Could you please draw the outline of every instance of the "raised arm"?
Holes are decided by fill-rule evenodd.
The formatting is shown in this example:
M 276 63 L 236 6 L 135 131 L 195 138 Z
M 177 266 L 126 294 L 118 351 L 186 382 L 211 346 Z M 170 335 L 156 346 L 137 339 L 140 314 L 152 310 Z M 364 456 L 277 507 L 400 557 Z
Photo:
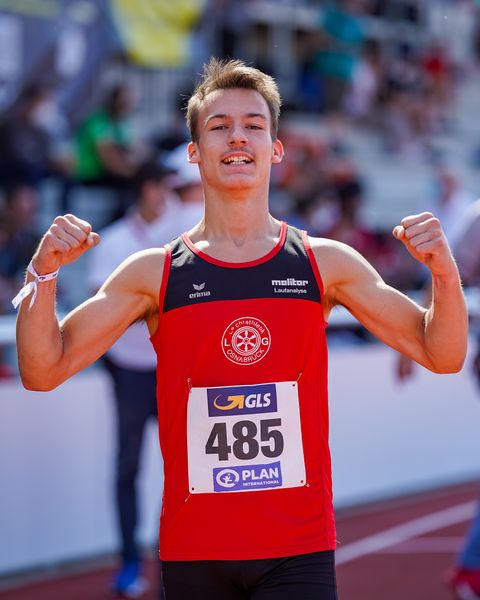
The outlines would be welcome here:
M 468 316 L 457 268 L 438 220 L 428 212 L 404 218 L 401 224 L 394 229 L 393 235 L 404 244 L 412 256 L 427 266 L 432 274 L 432 300 L 429 309 L 423 308 L 384 282 L 370 264 L 354 250 L 343 244 L 326 240 L 311 240 L 325 286 L 325 302 L 327 311 L 336 305 L 343 305 L 370 331 L 383 342 L 434 372 L 441 373 L 457 372 L 462 368 L 466 353 L 468 324 Z
M 17 347 L 20 373 L 24 386 L 32 390 L 44 391 L 52 389 L 101 356 L 126 329 L 134 321 L 145 318 L 153 330 L 157 319 L 157 301 L 163 266 L 163 250 L 151 250 L 136 254 L 125 261 L 107 280 L 98 293 L 75 309 L 59 324 L 55 311 L 55 280 L 39 283 L 37 297 L 31 308 L 27 297 L 21 305 L 17 321 Z M 99 242 L 99 236 L 92 232 L 89 224 L 71 215 L 56 219 L 42 240 L 32 260 L 35 270 L 40 274 L 48 273 L 76 259 L 87 250 Z M 33 280 L 33 276 L 29 274 L 26 281 Z

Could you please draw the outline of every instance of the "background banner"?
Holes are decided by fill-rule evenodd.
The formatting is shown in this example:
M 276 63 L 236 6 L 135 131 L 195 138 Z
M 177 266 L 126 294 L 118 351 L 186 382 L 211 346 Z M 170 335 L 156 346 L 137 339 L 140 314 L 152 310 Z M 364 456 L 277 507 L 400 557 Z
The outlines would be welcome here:
M 111 0 L 112 13 L 127 55 L 135 63 L 141 66 L 153 68 L 163 67 L 172 68 L 177 68 L 185 65 L 189 57 L 191 34 L 192 30 L 199 19 L 206 4 L 206 0 L 148 0 L 141 2 L 134 0 Z

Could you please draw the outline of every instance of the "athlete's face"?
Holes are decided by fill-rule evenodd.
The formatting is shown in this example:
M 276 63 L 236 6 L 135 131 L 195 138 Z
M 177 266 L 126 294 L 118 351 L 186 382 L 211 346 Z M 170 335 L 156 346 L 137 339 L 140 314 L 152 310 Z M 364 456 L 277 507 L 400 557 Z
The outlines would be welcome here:
M 198 163 L 205 186 L 232 191 L 241 189 L 268 188 L 271 164 L 281 162 L 284 148 L 279 140 L 271 140 L 271 116 L 265 99 L 255 90 L 234 88 L 214 91 L 208 96 L 199 112 L 197 125 L 198 141 L 189 144 L 189 161 Z

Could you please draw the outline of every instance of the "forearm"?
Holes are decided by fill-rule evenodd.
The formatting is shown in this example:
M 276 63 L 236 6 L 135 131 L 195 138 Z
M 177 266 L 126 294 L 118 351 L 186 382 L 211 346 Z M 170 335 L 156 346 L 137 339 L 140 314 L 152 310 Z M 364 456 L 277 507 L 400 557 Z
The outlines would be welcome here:
M 56 378 L 63 353 L 63 343 L 55 310 L 55 300 L 56 280 L 38 283 L 37 296 L 34 304 L 29 308 L 30 296 L 25 299 L 20 306 L 17 321 L 17 349 L 20 374 L 23 383 L 26 388 L 44 391 L 51 389 L 60 383 Z M 28 273 L 27 282 L 33 281 L 34 277 Z
M 467 347 L 468 323 L 468 314 L 458 272 L 454 269 L 450 275 L 432 276 L 432 300 L 430 306 L 425 315 L 424 322 L 424 335 L 425 351 L 431 364 L 431 369 L 440 373 L 457 372 L 462 368 L 465 358 Z
M 107 337 L 101 329 L 95 338 L 95 325 L 99 317 L 95 312 L 92 319 L 87 309 L 83 319 L 79 318 L 72 324 L 66 326 L 66 321 L 59 325 L 55 311 L 56 276 L 60 267 L 76 260 L 86 251 L 99 243 L 99 235 L 93 232 L 90 224 L 70 214 L 55 218 L 52 224 L 42 238 L 28 268 L 26 282 L 30 284 L 22 289 L 14 300 L 15 307 L 20 307 L 17 322 L 17 341 L 18 357 L 21 379 L 26 388 L 41 391 L 53 389 L 82 367 L 75 364 L 75 358 L 78 354 L 85 365 L 97 358 L 103 347 L 96 351 L 91 349 L 94 343 Z M 80 339 L 79 343 L 71 342 Z

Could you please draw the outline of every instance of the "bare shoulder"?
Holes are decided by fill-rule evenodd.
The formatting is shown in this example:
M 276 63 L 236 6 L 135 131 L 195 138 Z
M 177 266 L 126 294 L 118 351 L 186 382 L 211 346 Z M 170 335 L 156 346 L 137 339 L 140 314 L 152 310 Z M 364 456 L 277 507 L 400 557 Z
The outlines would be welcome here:
M 347 245 L 341 242 L 327 238 L 317 237 L 308 236 L 309 243 L 316 257 L 328 258 L 329 256 L 333 257 L 340 253 L 344 252 L 348 252 L 353 249 Z
M 362 271 L 365 269 L 374 272 L 373 268 L 363 256 L 353 248 L 339 241 L 323 238 L 313 237 L 309 237 L 309 241 L 322 277 L 325 286 L 327 287 L 353 277 L 358 270 Z
M 309 237 L 310 244 L 323 281 L 326 307 L 327 311 L 337 304 L 346 304 L 345 299 L 344 288 L 350 284 L 372 284 L 377 285 L 381 280 L 380 276 L 372 266 L 358 251 L 344 243 L 324 238 Z
M 103 285 L 101 289 L 107 290 L 119 287 L 127 291 L 149 296 L 156 302 L 159 296 L 160 289 L 162 282 L 166 253 L 163 248 L 151 248 L 153 249 L 144 250 L 133 254 L 123 261 L 119 266 L 110 276 Z

